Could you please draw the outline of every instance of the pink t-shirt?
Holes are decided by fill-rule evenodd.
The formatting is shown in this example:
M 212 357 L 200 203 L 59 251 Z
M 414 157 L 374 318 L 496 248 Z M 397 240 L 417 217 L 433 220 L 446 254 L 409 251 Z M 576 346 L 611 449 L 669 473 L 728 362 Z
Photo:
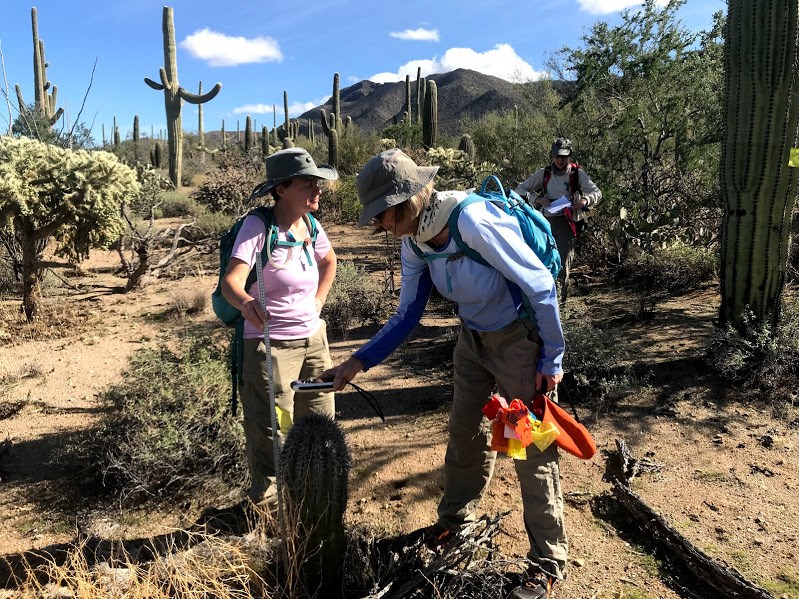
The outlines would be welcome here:
M 271 259 L 276 265 L 285 268 L 276 268 L 265 260 L 263 265 L 266 308 L 270 315 L 269 326 L 270 339 L 283 340 L 308 338 L 318 330 L 320 323 L 316 309 L 315 298 L 319 279 L 318 260 L 325 257 L 332 247 L 322 226 L 317 222 L 318 232 L 315 246 L 308 241 L 307 248 L 314 262 L 310 265 L 303 246 L 289 247 L 275 246 Z M 233 248 L 232 255 L 255 268 L 256 252 L 262 250 L 265 234 L 265 228 L 262 220 L 256 216 L 248 216 L 241 227 Z M 244 338 L 263 338 L 263 330 L 259 330 L 249 322 L 245 321 Z M 248 291 L 253 298 L 259 299 L 257 279 Z M 285 232 L 278 232 L 278 240 L 287 240 Z

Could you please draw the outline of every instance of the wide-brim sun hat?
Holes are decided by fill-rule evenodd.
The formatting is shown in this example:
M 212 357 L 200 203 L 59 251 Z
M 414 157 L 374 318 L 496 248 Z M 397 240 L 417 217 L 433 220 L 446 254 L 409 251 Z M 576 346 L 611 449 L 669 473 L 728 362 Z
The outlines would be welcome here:
M 438 170 L 437 166 L 426 167 L 417 165 L 411 158 L 398 149 L 391 149 L 380 153 L 369 160 L 361 170 L 356 179 L 357 192 L 363 207 L 358 224 L 364 225 L 389 208 L 408 200 L 424 188 L 434 177 Z
M 332 166 L 325 164 L 316 164 L 308 152 L 302 148 L 288 148 L 279 151 L 267 157 L 265 161 L 267 180 L 257 186 L 252 193 L 253 197 L 264 196 L 276 186 L 291 179 L 300 177 L 321 179 L 330 181 L 337 180 L 339 176 L 337 170 Z

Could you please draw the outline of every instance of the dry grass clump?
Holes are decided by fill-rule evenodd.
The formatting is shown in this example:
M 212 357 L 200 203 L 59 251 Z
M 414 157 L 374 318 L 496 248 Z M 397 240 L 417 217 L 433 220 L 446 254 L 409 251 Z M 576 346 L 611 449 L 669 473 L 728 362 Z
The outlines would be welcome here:
M 181 318 L 201 314 L 208 305 L 210 296 L 206 289 L 195 289 L 191 291 L 183 291 L 177 292 L 172 295 L 172 307 L 175 313 Z
M 213 597 L 217 599 L 245 599 L 271 596 L 263 580 L 253 568 L 251 549 L 239 539 L 229 539 L 208 535 L 195 535 L 194 546 L 185 551 L 169 552 L 146 563 L 140 563 L 121 546 L 113 558 L 95 562 L 86 542 L 75 545 L 61 561 L 53 557 L 45 559 L 44 563 L 35 567 L 27 563 L 23 564 L 24 579 L 10 596 L 20 599 L 50 597 L 85 599 L 164 599 L 178 597 Z
M 13 346 L 34 341 L 65 339 L 79 337 L 90 330 L 94 331 L 102 322 L 101 314 L 93 312 L 88 305 L 67 301 L 62 298 L 50 298 L 42 301 L 39 313 L 33 321 L 28 323 L 19 308 L 19 302 L 3 302 L 0 306 L 0 346 Z

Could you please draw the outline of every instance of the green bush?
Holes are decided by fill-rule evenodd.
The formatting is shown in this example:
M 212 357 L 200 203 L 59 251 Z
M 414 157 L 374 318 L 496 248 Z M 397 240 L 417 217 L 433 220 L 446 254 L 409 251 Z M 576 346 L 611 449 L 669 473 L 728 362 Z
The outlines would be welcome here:
M 361 211 L 361 204 L 358 197 L 356 187 L 356 177 L 352 175 L 342 175 L 338 181 L 326 183 L 322 189 L 320 208 L 316 216 L 328 222 L 354 222 L 359 218 Z
M 563 362 L 565 370 L 572 375 L 577 387 L 577 394 L 582 397 L 603 397 L 611 392 L 622 391 L 637 383 L 637 378 L 628 362 L 631 356 L 629 344 L 624 342 L 619 332 L 614 328 L 602 328 L 590 320 L 582 317 L 568 319 L 564 324 L 564 333 L 566 341 L 566 349 Z
M 322 316 L 330 327 L 338 328 L 345 340 L 350 329 L 357 324 L 363 324 L 367 322 L 378 322 L 382 320 L 388 310 L 387 295 L 381 284 L 361 268 L 350 261 L 339 261 L 337 267 L 336 277 L 322 312 Z
M 228 414 L 230 390 L 227 348 L 217 348 L 209 337 L 184 339 L 178 352 L 164 344 L 155 349 L 142 350 L 134 356 L 122 382 L 106 391 L 102 396 L 113 408 L 100 429 L 87 445 L 90 449 L 88 474 L 101 473 L 105 487 L 121 497 L 184 495 L 196 490 L 244 485 L 245 477 L 243 434 L 239 423 Z
M 201 212 L 201 208 L 196 200 L 177 191 L 163 191 L 157 197 L 157 216 L 167 218 L 196 216 Z
M 745 330 L 741 333 L 730 325 L 717 329 L 711 337 L 706 357 L 707 362 L 716 372 L 733 381 L 769 391 L 776 396 L 788 394 L 791 402 L 795 399 L 792 394 L 799 384 L 799 298 L 785 295 L 779 325 L 774 329 L 768 324 L 756 321 L 751 310 L 744 315 Z
M 137 175 L 137 179 L 140 184 L 140 190 L 138 194 L 128 199 L 128 206 L 133 213 L 144 218 L 149 218 L 151 214 L 151 210 L 157 201 L 160 193 L 169 190 L 174 190 L 171 182 L 158 171 L 149 165 L 145 164 L 140 164 L 135 167 Z
M 371 133 L 367 134 L 352 126 L 346 132 L 338 137 L 338 163 L 337 168 L 341 175 L 356 175 L 369 159 L 381 151 L 379 135 Z M 328 144 L 325 139 L 325 146 Z
M 233 151 L 226 153 L 219 158 L 219 169 L 209 172 L 206 176 L 204 181 L 193 195 L 197 202 L 215 212 L 224 212 L 237 216 L 243 215 L 249 208 L 248 200 L 254 188 L 265 179 L 263 167 Z
M 235 218 L 229 214 L 216 212 L 203 211 L 197 217 L 194 226 L 184 229 L 183 236 L 190 241 L 197 241 L 210 238 L 217 239 L 233 225 Z

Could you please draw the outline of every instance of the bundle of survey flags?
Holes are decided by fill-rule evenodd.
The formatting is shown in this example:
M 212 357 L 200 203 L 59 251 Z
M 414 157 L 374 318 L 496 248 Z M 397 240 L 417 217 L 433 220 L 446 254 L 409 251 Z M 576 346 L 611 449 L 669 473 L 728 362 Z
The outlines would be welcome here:
M 544 422 L 540 420 L 518 399 L 514 399 L 509 403 L 501 396 L 493 394 L 482 410 L 483 414 L 492 422 L 492 431 L 491 450 L 505 453 L 514 459 L 523 460 L 527 458 L 527 447 L 533 443 L 539 451 L 544 451 L 553 443 L 561 431 L 551 422 Z

